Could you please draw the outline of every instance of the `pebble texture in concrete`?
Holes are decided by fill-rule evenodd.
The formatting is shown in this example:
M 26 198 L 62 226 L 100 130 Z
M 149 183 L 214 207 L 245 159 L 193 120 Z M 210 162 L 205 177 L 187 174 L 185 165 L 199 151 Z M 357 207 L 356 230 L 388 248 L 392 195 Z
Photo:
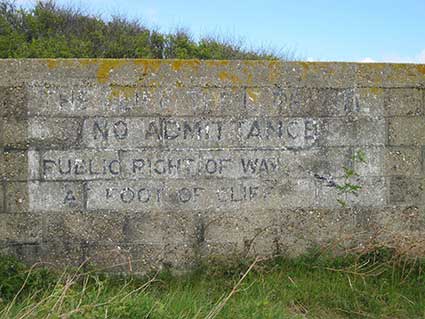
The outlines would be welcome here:
M 425 65 L 399 64 L 307 63 L 263 61 L 132 60 L 37 60 L 0 60 L 0 253 L 16 255 L 28 263 L 40 261 L 61 265 L 90 263 L 109 271 L 144 272 L 166 266 L 175 269 L 189 269 L 202 259 L 219 256 L 240 258 L 256 255 L 299 255 L 314 246 L 329 245 L 341 249 L 378 242 L 393 245 L 404 245 L 412 254 L 425 255 L 425 171 Z

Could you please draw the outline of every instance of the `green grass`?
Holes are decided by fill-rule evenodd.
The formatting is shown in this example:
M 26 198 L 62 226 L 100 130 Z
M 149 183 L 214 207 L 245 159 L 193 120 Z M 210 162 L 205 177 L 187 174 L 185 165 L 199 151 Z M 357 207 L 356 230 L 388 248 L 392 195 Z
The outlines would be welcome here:
M 0 318 L 192 318 L 425 318 L 425 279 L 422 269 L 424 261 L 396 255 L 389 250 L 380 249 L 366 254 L 335 257 L 314 253 L 294 259 L 281 258 L 265 261 L 245 261 L 224 266 L 219 262 L 211 261 L 188 274 L 181 276 L 174 276 L 165 271 L 142 278 L 129 276 L 115 276 L 79 270 L 69 270 L 59 274 L 40 268 L 29 269 L 9 258 L 2 258 L 0 265 L 0 291 L 2 300 L 0 304 Z

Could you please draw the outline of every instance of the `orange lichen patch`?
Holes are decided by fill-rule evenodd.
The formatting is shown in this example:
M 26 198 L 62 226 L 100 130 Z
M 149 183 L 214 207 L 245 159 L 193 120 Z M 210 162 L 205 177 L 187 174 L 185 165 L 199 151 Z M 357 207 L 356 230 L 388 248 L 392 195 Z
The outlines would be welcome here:
M 253 80 L 253 74 L 251 73 L 250 72 L 247 76 L 247 83 L 248 85 L 252 84 Z
M 375 95 L 379 95 L 383 94 L 383 89 L 378 87 L 371 87 L 368 89 L 371 94 Z
M 361 67 L 362 69 L 377 70 L 383 69 L 386 65 L 385 63 L 358 63 L 357 65 Z
M 109 80 L 110 74 L 113 70 L 122 66 L 123 65 L 128 63 L 128 61 L 126 60 L 112 59 L 103 59 L 98 61 L 97 79 L 99 83 L 105 83 Z
M 296 64 L 297 64 L 305 70 L 309 71 L 307 70 L 309 70 L 313 63 L 307 62 L 296 62 Z
M 297 64 L 301 67 L 302 71 L 301 77 L 304 81 L 308 76 L 309 71 L 310 73 L 310 67 L 312 64 L 313 63 L 305 62 L 298 62 Z
M 84 58 L 80 59 L 47 59 L 46 62 L 49 69 L 58 68 L 59 64 L 64 65 L 76 66 L 81 65 L 81 66 L 98 65 L 97 78 L 100 83 L 104 83 L 108 81 L 111 70 L 119 67 L 127 63 L 130 60 L 120 59 L 91 59 Z
M 326 75 L 327 76 L 335 74 L 335 69 L 334 64 L 327 62 L 300 62 L 301 67 L 302 65 L 303 71 L 303 79 L 307 78 L 308 74 L 314 75 L 318 75 L 320 74 L 322 76 Z
M 153 88 L 159 88 L 161 86 L 161 82 L 153 80 L 153 81 L 148 82 L 147 85 L 148 87 Z M 139 82 L 141 82 L 140 80 Z
M 276 68 L 282 65 L 282 62 L 277 60 L 270 60 L 272 61 L 267 61 L 268 63 L 268 67 L 271 68 Z
M 137 66 L 142 66 L 143 68 L 143 74 L 145 75 L 149 73 L 157 73 L 160 69 L 162 64 L 165 63 L 163 60 L 153 59 L 136 59 L 132 62 Z
M 330 63 L 320 62 L 314 64 L 315 70 L 320 71 L 323 73 L 326 73 L 327 75 L 331 75 L 335 74 L 337 69 L 335 64 L 334 63 Z
M 417 65 L 409 64 L 392 64 L 388 66 L 387 71 L 386 71 L 384 80 L 389 81 L 388 83 L 393 85 L 392 81 L 393 82 L 398 83 L 404 83 L 408 82 L 410 83 L 414 83 L 418 80 L 421 75 L 420 70 Z
M 58 60 L 56 59 L 47 59 L 47 65 L 49 69 L 53 69 L 57 67 L 58 65 Z
M 205 64 L 210 67 L 216 67 L 225 66 L 229 65 L 230 61 L 228 60 L 208 60 L 204 62 L 206 63 Z
M 260 92 L 255 89 L 251 88 L 247 88 L 246 91 L 248 99 L 252 102 L 255 103 L 257 102 L 259 95 L 260 97 Z
M 244 60 L 240 62 L 244 69 L 246 68 L 248 69 L 255 70 L 256 68 L 260 68 L 264 66 L 265 66 L 268 61 L 262 60 Z
M 377 86 L 381 86 L 382 84 L 383 79 L 383 75 L 386 65 L 383 63 L 360 63 L 356 65 L 356 76 L 357 82 L 364 83 L 366 82 L 368 86 L 369 85 L 371 84 Z
M 134 97 L 136 92 L 136 87 L 131 86 L 127 86 L 113 85 L 112 87 L 111 85 L 111 90 L 110 94 L 108 98 L 111 100 L 115 98 L 123 98 L 127 100 L 128 100 Z
M 267 65 L 269 61 L 267 60 L 244 60 L 243 62 L 247 64 L 248 65 L 254 66 L 254 67 L 262 65 Z M 274 60 L 275 62 L 278 60 Z
M 403 75 L 414 76 L 416 75 L 416 71 L 412 66 L 411 64 L 407 64 L 403 63 L 401 64 L 395 64 L 391 65 L 390 71 L 392 72 L 389 74 L 395 77 L 396 77 L 403 74 Z
M 278 61 L 269 61 L 268 66 L 268 75 L 269 81 L 274 82 L 279 78 L 279 74 L 278 72 L 279 66 L 282 64 Z
M 82 58 L 83 59 L 78 59 L 78 61 L 81 65 L 86 66 L 97 64 L 100 60 L 96 59 Z
M 253 76 L 252 69 L 246 65 L 245 65 L 242 70 L 246 77 L 246 84 L 249 85 L 251 84 L 253 80 Z
M 173 71 L 179 71 L 183 68 L 185 68 L 190 67 L 191 69 L 198 70 L 201 63 L 199 60 L 198 60 L 192 59 L 194 60 L 174 60 L 171 62 L 171 66 Z
M 223 71 L 219 72 L 219 79 L 222 81 L 229 81 L 233 84 L 239 84 L 241 83 L 241 79 L 235 75 L 230 73 L 226 71 Z
M 423 65 L 417 65 L 417 69 L 421 74 L 425 75 L 425 64 L 421 64 Z

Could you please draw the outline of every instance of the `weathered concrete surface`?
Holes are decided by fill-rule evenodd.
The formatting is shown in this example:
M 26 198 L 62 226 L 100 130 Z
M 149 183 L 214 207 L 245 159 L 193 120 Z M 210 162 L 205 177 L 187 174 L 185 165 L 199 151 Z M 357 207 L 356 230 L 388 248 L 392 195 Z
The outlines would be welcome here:
M 106 60 L 81 59 L 77 60 L 0 60 L 0 252 L 15 255 L 30 263 L 41 261 L 62 265 L 89 262 L 109 270 L 142 272 L 166 266 L 187 270 L 201 259 L 216 256 L 297 255 L 316 245 L 337 244 L 338 249 L 366 244 L 372 240 L 393 245 L 402 245 L 413 254 L 425 255 L 424 234 L 425 216 L 425 65 L 401 64 L 311 63 L 254 61 Z

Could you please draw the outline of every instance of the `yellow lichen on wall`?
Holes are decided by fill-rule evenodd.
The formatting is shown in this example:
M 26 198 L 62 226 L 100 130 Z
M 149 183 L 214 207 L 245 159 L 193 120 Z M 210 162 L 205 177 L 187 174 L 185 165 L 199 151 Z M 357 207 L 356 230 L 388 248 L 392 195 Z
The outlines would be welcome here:
M 58 60 L 56 59 L 47 59 L 47 65 L 49 69 L 53 69 L 57 67 L 58 65 Z
M 374 95 L 379 95 L 383 94 L 384 90 L 382 88 L 376 87 L 371 87 L 370 89 L 369 87 L 369 92 Z
M 97 79 L 99 83 L 105 83 L 109 80 L 110 76 L 110 73 L 115 69 L 120 67 L 129 62 L 126 60 L 113 59 L 111 60 L 107 59 L 103 59 L 98 61 Z
M 258 89 L 252 88 L 247 88 L 246 91 L 247 96 L 250 101 L 254 103 L 256 103 L 258 98 L 260 95 L 260 93 Z
M 136 60 L 132 60 L 134 64 L 134 65 L 143 67 L 143 74 L 145 75 L 151 73 L 158 73 L 163 63 L 167 63 L 167 60 L 149 59 L 134 59 Z
M 113 85 L 110 87 L 111 91 L 109 97 L 110 101 L 111 100 L 115 98 L 124 98 L 128 100 L 134 97 L 136 92 L 136 87 L 130 86 Z
M 219 67 L 228 66 L 230 62 L 229 60 L 206 60 L 205 63 L 208 67 Z
M 425 64 L 421 64 L 423 65 L 419 65 L 418 64 L 417 69 L 421 74 L 425 75 Z
M 372 85 L 377 87 L 382 86 L 383 76 L 385 69 L 385 64 L 381 63 L 357 63 L 356 66 L 356 79 L 357 83 L 361 83 L 361 85 Z
M 241 83 L 241 79 L 237 76 L 226 71 L 220 71 L 218 77 L 219 75 L 219 79 L 224 82 L 226 81 L 230 81 L 231 83 L 236 85 Z
M 82 58 L 84 59 L 47 59 L 47 65 L 49 69 L 53 69 L 58 68 L 59 64 L 64 65 L 74 65 L 78 66 L 78 65 L 82 66 L 97 65 L 97 72 L 96 76 L 99 83 L 105 83 L 109 80 L 111 72 L 115 69 L 122 66 L 122 65 L 127 64 L 129 60 L 121 59 L 88 59 Z
M 374 64 L 355 63 L 303 62 L 259 61 L 253 60 L 241 61 L 219 60 L 209 60 L 205 61 L 191 60 L 124 59 L 45 59 L 41 61 L 50 71 L 64 67 L 67 73 L 83 71 L 90 76 L 94 75 L 100 84 L 108 83 L 114 73 L 121 68 L 126 68 L 118 73 L 125 77 L 125 81 L 136 85 L 162 86 L 164 82 L 180 87 L 192 84 L 192 76 L 197 77 L 202 70 L 202 85 L 210 85 L 207 79 L 210 75 L 226 85 L 236 87 L 244 86 L 251 87 L 256 83 L 265 81 L 270 84 L 275 84 L 283 76 L 293 79 L 295 74 L 297 80 L 303 81 L 348 78 L 350 72 L 355 80 L 368 86 L 382 86 L 382 81 L 412 81 L 425 75 L 425 65 L 372 63 Z M 170 71 L 175 73 L 174 78 L 170 80 L 168 76 Z M 119 93 L 114 91 L 112 95 L 115 96 Z M 126 97 L 128 92 L 121 94 Z M 254 96 L 247 96 L 254 99 Z
M 249 67 L 249 64 L 245 64 L 242 70 L 246 78 L 246 85 L 248 85 L 252 84 L 253 80 L 253 76 L 252 69 L 253 68 Z
M 279 77 L 279 72 L 278 74 L 279 66 L 281 66 L 281 62 L 277 61 L 269 61 L 268 66 L 268 80 L 271 82 L 275 82 Z
M 190 67 L 192 69 L 196 71 L 198 70 L 201 64 L 201 61 L 199 60 L 193 59 L 191 60 L 172 60 L 171 63 L 172 70 L 177 72 L 184 68 Z
M 299 62 L 298 64 L 301 66 L 302 70 L 302 80 L 306 80 L 308 76 L 308 74 L 310 70 L 310 63 L 306 62 Z

